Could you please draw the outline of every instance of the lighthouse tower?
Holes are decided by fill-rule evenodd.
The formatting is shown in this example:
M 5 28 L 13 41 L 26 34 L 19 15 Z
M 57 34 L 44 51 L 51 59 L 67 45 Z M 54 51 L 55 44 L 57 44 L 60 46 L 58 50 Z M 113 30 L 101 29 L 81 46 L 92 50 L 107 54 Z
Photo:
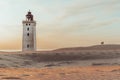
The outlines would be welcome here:
M 21 23 L 23 23 L 23 33 L 22 46 L 22 51 L 26 52 L 27 50 L 27 52 L 32 51 L 36 51 L 36 21 L 34 21 L 34 18 L 31 12 L 29 11 L 26 16 L 26 20 L 25 20 Z

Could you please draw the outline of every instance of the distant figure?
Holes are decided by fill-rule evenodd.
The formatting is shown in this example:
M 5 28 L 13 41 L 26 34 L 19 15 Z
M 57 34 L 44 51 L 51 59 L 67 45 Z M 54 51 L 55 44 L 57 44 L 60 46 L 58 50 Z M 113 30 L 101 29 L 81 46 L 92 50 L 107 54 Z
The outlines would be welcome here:
M 104 42 L 101 42 L 101 45 L 104 45 Z

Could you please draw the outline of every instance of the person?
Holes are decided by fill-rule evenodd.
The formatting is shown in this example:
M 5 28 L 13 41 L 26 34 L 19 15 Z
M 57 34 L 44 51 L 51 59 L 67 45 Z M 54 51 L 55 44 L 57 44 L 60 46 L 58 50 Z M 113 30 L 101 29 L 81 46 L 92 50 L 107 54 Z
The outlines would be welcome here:
M 104 42 L 101 42 L 101 45 L 104 45 Z

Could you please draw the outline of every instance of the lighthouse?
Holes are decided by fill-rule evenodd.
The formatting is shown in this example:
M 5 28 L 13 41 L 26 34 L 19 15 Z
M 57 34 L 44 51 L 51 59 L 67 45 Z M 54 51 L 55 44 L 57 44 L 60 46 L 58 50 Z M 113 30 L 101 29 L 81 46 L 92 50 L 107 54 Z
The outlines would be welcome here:
M 22 45 L 22 50 L 23 52 L 36 51 L 36 20 L 35 22 L 34 17 L 30 11 L 29 10 L 26 16 L 26 20 L 22 21 L 23 27 L 23 32 Z

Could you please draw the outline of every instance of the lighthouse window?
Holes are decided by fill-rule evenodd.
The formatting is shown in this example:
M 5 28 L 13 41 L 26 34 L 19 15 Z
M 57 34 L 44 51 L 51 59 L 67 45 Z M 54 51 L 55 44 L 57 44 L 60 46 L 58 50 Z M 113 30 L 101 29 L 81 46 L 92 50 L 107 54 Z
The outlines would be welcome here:
M 27 36 L 29 36 L 29 33 L 27 33 Z
M 28 25 L 27 23 L 26 26 Z
M 27 31 L 29 31 L 29 28 L 27 28 Z
M 27 48 L 29 48 L 29 44 L 27 44 Z
M 30 24 L 29 23 L 29 25 L 30 25 Z

